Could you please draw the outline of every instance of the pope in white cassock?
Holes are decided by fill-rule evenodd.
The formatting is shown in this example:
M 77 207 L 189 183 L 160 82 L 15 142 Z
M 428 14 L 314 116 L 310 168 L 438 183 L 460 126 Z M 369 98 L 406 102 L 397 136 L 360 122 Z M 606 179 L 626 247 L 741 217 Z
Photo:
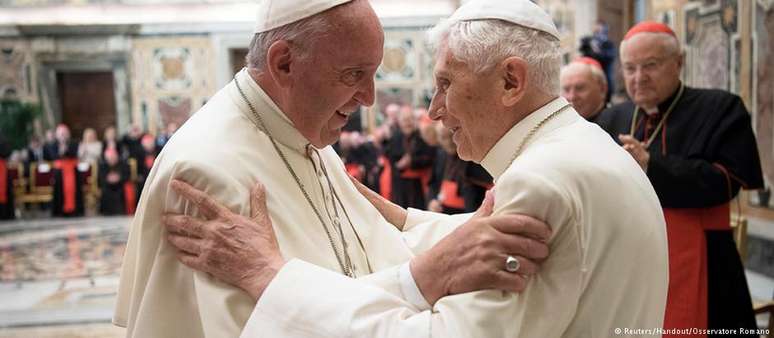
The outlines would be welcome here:
M 129 326 L 129 336 L 236 336 L 244 326 L 242 337 L 601 337 L 614 335 L 614 328 L 653 328 L 662 326 L 667 284 L 667 258 L 664 220 L 653 188 L 635 161 L 596 126 L 583 120 L 558 93 L 559 53 L 558 34 L 549 15 L 528 0 L 471 0 L 431 32 L 437 50 L 435 71 L 436 89 L 429 115 L 453 130 L 460 157 L 481 163 L 495 179 L 494 215 L 526 214 L 545 221 L 553 227 L 548 243 L 551 253 L 520 294 L 493 290 L 468 292 L 482 287 L 459 286 L 453 274 L 432 275 L 433 260 L 441 266 L 451 257 L 463 259 L 476 250 L 453 251 L 455 240 L 485 225 L 466 215 L 452 217 L 415 210 L 405 211 L 364 191 L 370 202 L 358 194 L 331 147 L 318 148 L 336 137 L 309 119 L 289 118 L 287 111 L 302 110 L 281 89 L 296 86 L 309 89 L 309 96 L 319 95 L 319 111 L 344 104 L 323 99 L 341 83 L 357 86 L 363 77 L 371 77 L 379 63 L 328 69 L 324 63 L 302 83 L 292 81 L 300 67 L 293 62 L 293 43 L 273 44 L 266 52 L 271 81 L 253 69 L 242 72 L 174 136 L 153 171 L 151 185 L 132 229 L 119 292 L 116 322 Z M 487 255 L 501 261 L 497 276 L 517 276 L 537 270 L 532 262 L 515 251 Z M 180 252 L 165 243 L 157 220 L 162 212 L 206 217 L 169 216 L 165 219 L 170 241 Z M 380 53 L 381 41 L 360 40 L 361 53 Z M 252 205 L 245 203 L 249 187 L 261 181 L 267 194 L 256 188 Z M 168 184 L 176 177 L 203 189 L 213 200 L 181 183 Z M 176 254 L 185 264 L 208 273 L 193 273 L 175 261 Z M 339 128 L 347 118 L 334 116 L 328 123 Z M 367 25 L 353 33 L 353 39 L 368 32 Z M 217 281 L 213 276 L 243 289 L 247 294 Z M 212 153 L 224 158 L 218 163 L 207 161 Z M 331 56 L 342 51 L 336 46 L 328 46 Z M 368 6 L 357 0 L 345 6 Z M 329 85 L 328 93 L 313 92 Z M 480 260 L 480 266 L 489 266 L 490 260 Z M 372 98 L 358 100 L 367 105 Z

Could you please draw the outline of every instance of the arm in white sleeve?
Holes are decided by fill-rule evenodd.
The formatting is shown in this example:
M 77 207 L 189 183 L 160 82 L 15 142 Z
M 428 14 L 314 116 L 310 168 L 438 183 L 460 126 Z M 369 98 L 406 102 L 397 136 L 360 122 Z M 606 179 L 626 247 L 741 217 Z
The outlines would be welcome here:
M 409 208 L 407 211 L 406 221 L 403 227 L 403 231 L 402 236 L 406 244 L 415 255 L 426 251 L 435 245 L 439 241 L 468 220 L 469 220 L 473 213 L 451 215 Z
M 201 327 L 204 337 L 211 337 L 236 336 L 244 325 L 254 304 L 253 299 L 242 290 L 221 282 L 204 272 L 194 271 L 192 283 L 193 289 L 193 295 L 179 295 L 179 297 L 194 297 L 201 323 Z M 225 206 L 234 212 L 244 215 L 249 215 L 249 206 L 243 202 L 249 197 L 248 187 L 229 176 L 222 173 L 217 165 L 202 161 L 193 161 L 189 160 L 184 163 L 178 164 L 172 178 L 185 181 L 221 202 Z M 185 200 L 171 189 L 168 189 L 167 202 L 167 212 L 181 213 L 195 217 L 201 217 L 199 212 L 193 203 Z M 165 239 L 162 245 L 169 246 Z
M 539 274 L 533 277 L 526 290 L 521 295 L 498 291 L 480 291 L 441 298 L 431 311 L 423 310 L 410 302 L 400 289 L 399 266 L 357 280 L 298 260 L 292 260 L 283 267 L 265 291 L 255 308 L 241 336 L 245 338 L 266 337 L 353 337 L 376 338 L 399 337 L 482 337 L 560 337 L 573 318 L 581 292 L 580 249 L 569 206 L 565 198 L 547 181 L 524 174 L 523 178 L 509 182 L 520 191 L 509 191 L 509 195 L 498 208 L 503 213 L 525 213 L 555 225 L 551 245 L 552 255 L 543 265 Z

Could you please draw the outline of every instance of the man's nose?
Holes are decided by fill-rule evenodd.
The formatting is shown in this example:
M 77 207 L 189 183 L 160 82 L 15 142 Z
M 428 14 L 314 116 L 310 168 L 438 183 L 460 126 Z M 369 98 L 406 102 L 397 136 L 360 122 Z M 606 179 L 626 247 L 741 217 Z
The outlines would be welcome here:
M 365 80 L 365 83 L 356 94 L 355 99 L 359 103 L 364 106 L 373 106 L 375 99 L 375 85 L 373 79 Z
M 565 99 L 571 102 L 576 98 L 576 95 L 574 90 L 567 90 L 569 91 L 565 91 L 563 95 Z
M 437 94 L 432 98 L 430 105 L 428 109 L 428 116 L 433 120 L 439 120 L 441 117 L 443 112 L 445 101 L 443 97 Z
M 637 67 L 637 68 L 633 75 L 635 82 L 639 83 L 644 82 L 646 82 L 649 78 L 647 73 L 643 71 L 643 67 Z

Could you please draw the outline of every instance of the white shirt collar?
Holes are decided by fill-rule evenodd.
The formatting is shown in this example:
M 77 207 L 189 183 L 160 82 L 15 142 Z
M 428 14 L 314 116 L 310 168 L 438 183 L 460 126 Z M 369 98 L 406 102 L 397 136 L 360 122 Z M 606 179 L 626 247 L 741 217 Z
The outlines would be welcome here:
M 516 149 L 533 127 L 542 121 L 551 114 L 570 104 L 563 97 L 558 97 L 525 117 L 515 125 L 490 149 L 481 162 L 481 164 L 496 181 L 505 171 L 511 164 L 514 159 Z M 525 145 L 524 151 L 535 139 L 534 135 L 529 144 Z
M 309 141 L 297 130 L 292 122 L 287 116 L 249 74 L 246 68 L 236 74 L 235 78 L 243 92 L 263 121 L 274 139 L 280 143 L 296 151 L 305 153 Z M 249 120 L 257 126 L 261 126 L 257 119 L 234 85 L 234 97 L 242 112 Z

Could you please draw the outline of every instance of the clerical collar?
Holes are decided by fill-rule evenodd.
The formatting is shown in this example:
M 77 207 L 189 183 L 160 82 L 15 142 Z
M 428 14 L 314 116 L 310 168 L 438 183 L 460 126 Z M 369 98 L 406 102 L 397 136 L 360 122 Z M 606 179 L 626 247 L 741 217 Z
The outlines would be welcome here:
M 561 109 L 569 104 L 567 100 L 560 96 L 527 116 L 515 125 L 490 149 L 481 162 L 481 164 L 494 179 L 495 183 L 499 178 L 511 164 L 515 149 L 524 139 L 533 128 L 550 115 Z M 534 137 L 526 146 L 535 141 Z
M 256 111 L 260 113 L 264 123 L 271 131 L 272 136 L 281 144 L 302 154 L 306 154 L 306 146 L 310 143 L 295 127 L 292 122 L 261 87 L 259 86 L 249 74 L 246 68 L 245 68 L 235 75 L 235 81 L 239 81 L 245 95 Z M 252 113 L 250 109 L 241 97 L 235 85 L 231 83 L 232 88 L 231 92 L 233 100 L 239 107 L 242 114 L 247 118 L 254 123 L 256 118 Z

